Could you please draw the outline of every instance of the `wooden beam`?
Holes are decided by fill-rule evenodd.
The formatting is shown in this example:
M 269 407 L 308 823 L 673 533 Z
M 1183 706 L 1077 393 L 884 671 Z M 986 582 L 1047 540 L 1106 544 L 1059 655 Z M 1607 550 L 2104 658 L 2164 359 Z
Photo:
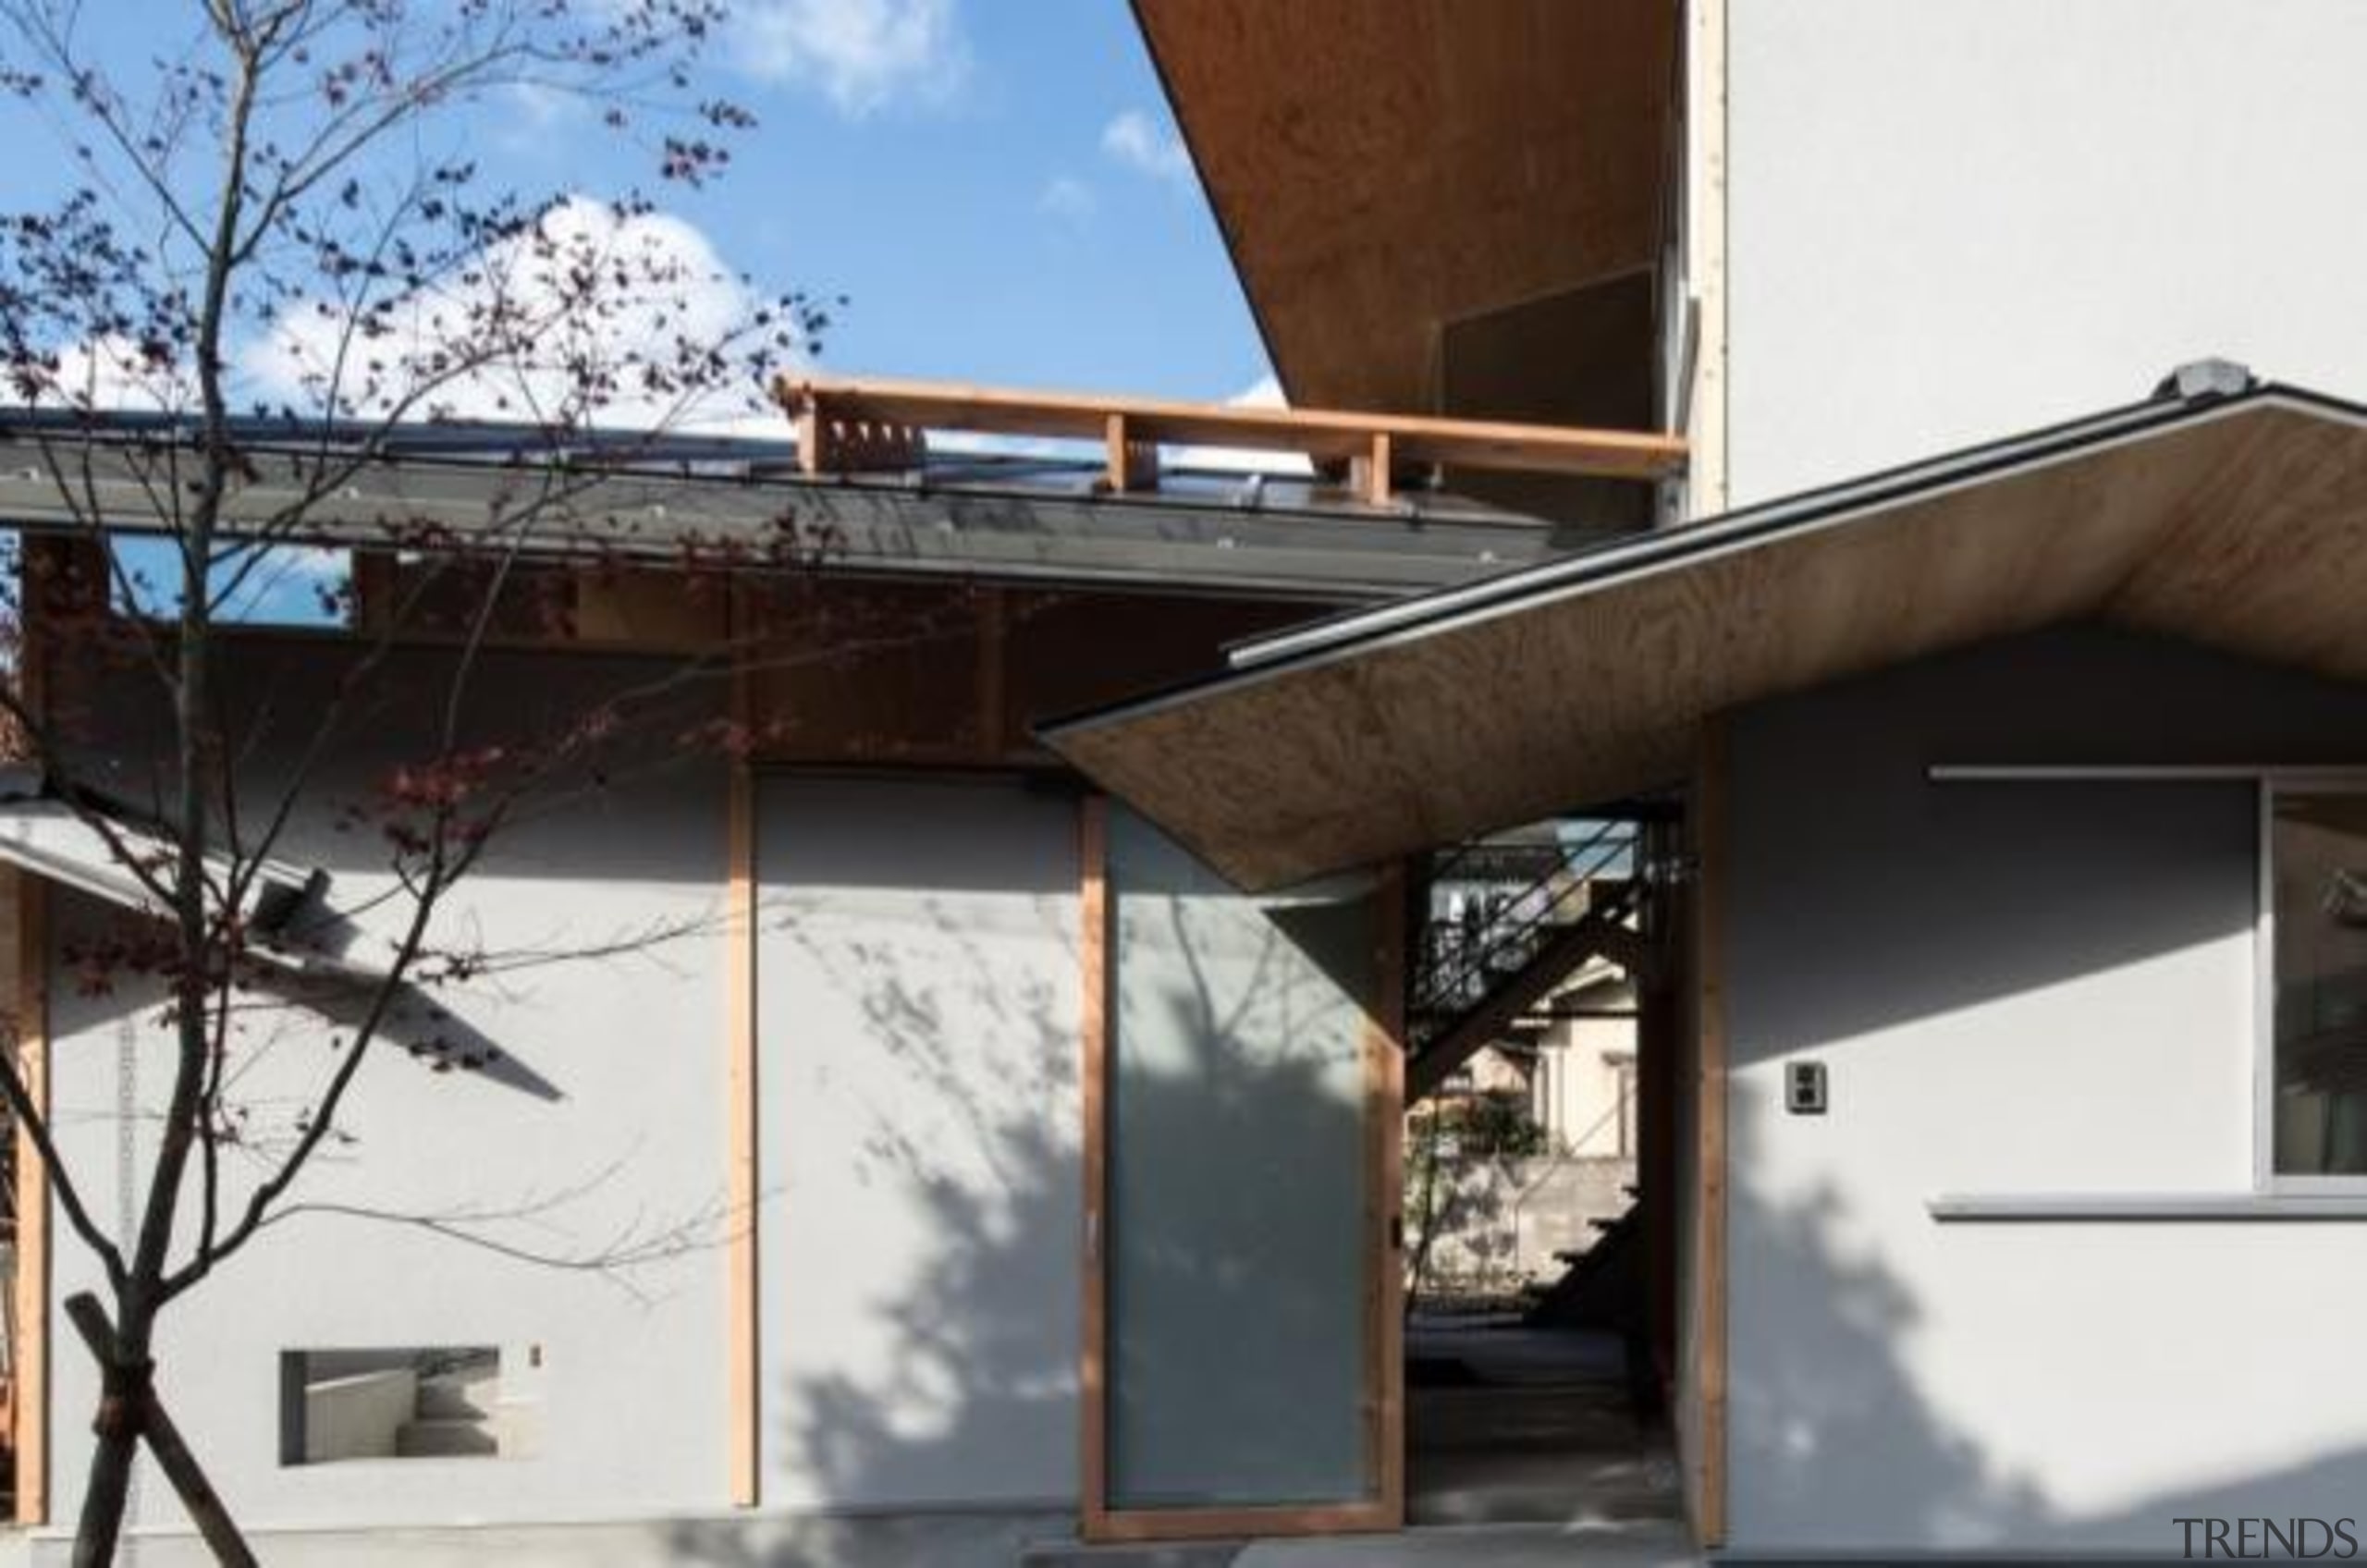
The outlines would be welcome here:
M 1401 1522 L 1389 1516 L 1378 1501 L 1331 1504 L 1255 1506 L 1233 1508 L 1135 1510 L 1103 1513 L 1084 1537 L 1093 1542 L 1231 1539 L 1268 1537 L 1365 1534 L 1398 1529 Z
M 1698 864 L 1695 947 L 1697 998 L 1697 1253 L 1694 1261 L 1697 1320 L 1696 1376 L 1699 1387 L 1700 1465 L 1695 1528 L 1699 1546 L 1713 1550 L 1725 1542 L 1728 1465 L 1727 1186 L 1728 1060 L 1724 978 L 1724 937 L 1727 837 L 1728 755 L 1723 717 L 1712 717 L 1702 726 L 1693 791 L 1695 850 Z
M 1106 1378 L 1107 1297 L 1103 1243 L 1106 1217 L 1106 1112 L 1110 1007 L 1108 949 L 1110 912 L 1107 885 L 1108 802 L 1095 795 L 1083 801 L 1080 809 L 1080 935 L 1083 1230 L 1079 1241 L 1081 1270 L 1080 1451 L 1081 1533 L 1088 1540 L 1111 1538 L 1107 1476 Z
M 1503 422 L 1306 409 L 1284 409 L 989 388 L 966 385 L 885 379 L 837 381 L 786 377 L 776 386 L 777 397 L 799 420 L 802 465 L 810 448 L 821 472 L 837 470 L 828 422 L 915 429 L 956 429 L 1014 435 L 1109 442 L 1115 416 L 1129 442 L 1209 445 L 1297 452 L 1323 460 L 1372 459 L 1378 447 L 1399 463 L 1448 463 L 1469 467 L 1652 481 L 1675 472 L 1686 459 L 1686 442 L 1676 435 Z M 808 447 L 808 424 L 824 428 Z
M 729 1497 L 735 1507 L 754 1507 L 760 1499 L 760 1278 L 758 1265 L 758 1176 L 756 967 L 757 920 L 754 772 L 746 758 L 731 760 L 727 807 L 727 982 L 729 988 L 727 1036 L 727 1208 L 732 1219 L 728 1233 L 727 1396 L 729 1412 Z M 734 670 L 731 702 L 735 722 L 745 726 L 749 711 L 747 675 L 743 666 Z

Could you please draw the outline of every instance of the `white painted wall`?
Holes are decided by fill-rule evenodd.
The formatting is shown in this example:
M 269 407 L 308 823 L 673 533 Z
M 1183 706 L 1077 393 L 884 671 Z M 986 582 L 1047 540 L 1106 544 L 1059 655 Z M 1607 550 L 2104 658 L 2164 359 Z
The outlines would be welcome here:
M 1728 236 L 1730 499 L 1737 506 L 2142 398 L 2175 363 L 2214 354 L 2247 361 L 2258 374 L 2352 396 L 2367 394 L 2367 289 L 2359 286 L 2367 220 L 2355 171 L 2367 124 L 2358 69 L 2367 55 L 2367 9 L 2348 0 L 1728 0 Z
M 1922 773 L 1934 761 L 2367 761 L 2367 694 L 2181 648 L 2100 633 L 2058 633 L 1978 651 L 1748 711 L 1734 723 L 1727 1001 L 1732 1060 L 1729 1231 L 1732 1543 L 1740 1551 L 2178 1551 L 2177 1514 L 2355 1516 L 2367 1488 L 2367 1368 L 2354 1350 L 2367 1253 L 2361 1224 L 1979 1226 L 1934 1222 L 1925 1206 L 1943 1193 L 2247 1193 L 2252 1179 L 2254 806 L 2246 784 L 1932 786 Z M 1792 1117 L 1781 1109 L 1783 1064 L 1804 1055 L 1829 1066 L 1831 1114 Z
M 276 1228 L 170 1314 L 159 1354 L 162 1392 L 245 1525 L 286 1547 L 285 1530 L 625 1523 L 646 1560 L 776 1549 L 816 1563 L 991 1554 L 1075 1508 L 1081 1010 L 1077 804 L 1072 797 L 999 783 L 774 777 L 759 786 L 762 1514 L 942 1514 L 944 1527 L 771 1529 L 730 1525 L 725 1274 L 725 767 L 696 757 L 653 767 L 629 761 L 560 809 L 513 831 L 448 906 L 447 937 L 509 953 L 568 950 L 663 929 L 667 939 L 626 956 L 513 967 L 440 998 L 556 1097 L 520 1089 L 512 1073 L 440 1073 L 382 1046 L 339 1126 L 351 1136 L 304 1180 L 301 1200 L 469 1222 L 504 1242 L 578 1257 L 682 1223 L 690 1249 L 613 1284 L 596 1273 L 525 1265 L 400 1224 L 321 1213 Z M 499 1346 L 505 1395 L 535 1402 L 534 1436 L 522 1457 L 279 1464 L 280 1352 L 440 1344 Z M 62 1134 L 96 1211 L 117 1218 L 125 1178 L 154 1156 L 153 1125 L 117 1111 L 155 1106 L 166 1086 L 165 1036 L 144 994 L 80 995 L 66 960 L 109 912 L 60 898 L 53 1068 Z M 330 864 L 338 899 L 372 885 L 373 835 L 335 831 L 331 806 L 374 784 L 405 724 L 378 714 L 295 829 L 287 858 Z M 586 659 L 543 665 L 502 657 L 486 678 L 491 729 L 570 719 L 646 668 Z M 327 1069 L 323 1024 L 291 1012 L 253 1042 L 241 1097 L 264 1111 Z M 71 1520 L 85 1460 L 93 1378 L 55 1331 L 53 1518 Z M 241 672 L 239 686 L 296 713 L 330 676 L 316 651 L 298 644 Z M 145 777 L 141 702 L 126 694 L 117 785 Z M 151 1473 L 139 1488 L 135 1520 L 172 1532 L 184 1523 L 169 1489 Z M 59 1229 L 57 1294 L 94 1285 L 93 1268 Z M 472 1537 L 437 1536 L 419 1551 L 474 1562 Z M 399 667 L 390 678 L 433 692 L 432 671 Z
M 715 1212 L 724 1191 L 724 771 L 717 760 L 627 765 L 596 788 L 517 827 L 447 907 L 442 940 L 507 954 L 564 953 L 664 929 L 669 939 L 613 958 L 517 965 L 438 998 L 455 1022 L 421 1020 L 412 1035 L 471 1031 L 504 1052 L 509 1066 L 440 1074 L 383 1041 L 363 1069 L 339 1133 L 295 1192 L 303 1212 L 273 1228 L 167 1314 L 158 1354 L 162 1394 L 243 1521 L 257 1526 L 523 1521 L 681 1513 L 727 1502 L 724 1262 Z M 281 1350 L 497 1345 L 508 1395 L 541 1402 L 541 1440 L 533 1457 L 388 1460 L 283 1468 L 277 1449 Z M 157 1107 L 167 1085 L 168 1043 L 136 985 L 93 997 L 65 971 L 53 983 L 54 1089 L 60 1132 L 95 1211 L 112 1224 L 127 1205 L 123 1181 L 154 1157 L 153 1121 L 125 1123 L 120 1109 Z M 287 858 L 332 867 L 337 899 L 384 882 L 374 834 L 336 830 L 336 804 L 376 785 L 410 728 L 399 709 L 373 709 L 293 829 Z M 552 667 L 501 655 L 484 676 L 480 735 L 568 723 L 648 667 L 587 658 Z M 264 1016 L 233 1043 L 238 1095 L 263 1133 L 330 1068 L 329 1027 L 310 1011 Z M 403 1224 L 318 1210 L 327 1204 L 458 1223 L 507 1243 L 578 1259 L 681 1224 L 696 1244 L 620 1285 L 591 1272 L 524 1264 Z M 71 1519 L 86 1457 L 94 1380 L 61 1318 L 54 1322 L 53 1517 Z M 331 655 L 294 642 L 253 655 L 232 690 L 276 704 L 281 727 L 254 754 L 259 778 L 332 678 Z M 136 673 L 120 694 L 119 785 L 135 796 L 163 728 L 146 721 Z M 93 1265 L 57 1222 L 55 1295 L 93 1286 Z M 60 951 L 112 916 L 64 896 L 55 905 Z M 176 1525 L 182 1517 L 169 1488 L 151 1472 L 139 1488 L 137 1519 Z M 401 655 L 388 679 L 432 692 L 438 678 L 423 656 Z M 234 1193 L 257 1167 L 232 1160 Z
M 1557 1021 L 1540 1042 L 1533 1111 L 1559 1151 L 1579 1158 L 1634 1160 L 1637 1143 L 1637 1023 L 1633 1017 L 1576 1017 Z M 1603 982 L 1564 992 L 1562 1000 L 1579 1006 L 1632 1010 L 1636 1004 L 1633 990 L 1623 982 Z

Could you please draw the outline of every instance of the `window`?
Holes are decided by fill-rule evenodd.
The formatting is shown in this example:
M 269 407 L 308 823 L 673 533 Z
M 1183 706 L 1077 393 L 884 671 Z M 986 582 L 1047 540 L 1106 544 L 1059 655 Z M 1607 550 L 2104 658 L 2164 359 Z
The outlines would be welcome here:
M 504 1398 L 501 1353 L 490 1346 L 288 1350 L 280 1356 L 281 1464 L 302 1465 L 370 1459 L 514 1457 L 527 1451 L 531 1437 L 531 1403 Z
M 2271 1050 L 2267 1091 L 2272 1177 L 2367 1177 L 2367 791 L 2324 789 L 2271 789 L 2267 836 Z

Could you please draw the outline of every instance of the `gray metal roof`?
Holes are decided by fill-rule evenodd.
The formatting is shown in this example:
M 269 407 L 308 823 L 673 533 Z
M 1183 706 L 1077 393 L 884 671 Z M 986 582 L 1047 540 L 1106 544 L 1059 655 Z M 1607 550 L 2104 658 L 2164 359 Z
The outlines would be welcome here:
M 260 531 L 325 464 L 361 463 L 349 484 L 307 510 L 298 542 L 382 547 L 447 532 L 456 539 L 517 538 L 530 553 L 678 559 L 705 550 L 755 563 L 823 564 L 856 572 L 1152 586 L 1357 602 L 1457 584 L 1601 540 L 1602 533 L 1564 528 L 1443 494 L 1415 492 L 1395 508 L 1378 510 L 1318 480 L 1207 472 L 1170 472 L 1158 491 L 1112 495 L 1098 490 L 1098 463 L 1025 455 L 942 454 L 903 473 L 813 478 L 797 473 L 792 442 L 620 433 L 567 435 L 497 425 L 347 426 L 245 421 L 237 433 L 251 475 L 229 497 L 227 527 Z M 156 487 L 173 454 L 187 451 L 187 427 L 156 416 L 115 413 L 102 418 L 0 410 L 0 521 L 34 530 L 80 526 L 80 502 L 60 494 L 52 462 L 59 458 L 117 531 L 159 530 Z M 557 495 L 518 521 L 521 499 L 546 487 Z

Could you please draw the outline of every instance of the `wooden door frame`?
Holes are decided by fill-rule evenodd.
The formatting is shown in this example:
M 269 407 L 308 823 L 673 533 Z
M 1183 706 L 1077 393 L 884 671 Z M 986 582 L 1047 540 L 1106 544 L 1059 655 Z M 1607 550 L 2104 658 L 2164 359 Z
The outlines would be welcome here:
M 1693 1526 L 1697 1545 L 1710 1550 L 1726 1544 L 1729 1464 L 1728 1189 L 1729 1044 L 1726 1024 L 1726 913 L 1731 776 L 1725 718 L 1722 715 L 1704 723 L 1699 737 L 1693 792 L 1693 851 L 1698 866 L 1692 937 L 1695 995 L 1695 1187 L 1699 1207 L 1690 1287 L 1697 1294 L 1697 1395 L 1699 1402 L 1699 1470 Z
M 1379 882 L 1376 954 L 1380 993 L 1364 1032 L 1367 1194 L 1363 1222 L 1367 1356 L 1364 1408 L 1367 1464 L 1376 1490 L 1367 1500 L 1322 1504 L 1192 1509 L 1113 1509 L 1109 1502 L 1106 1235 L 1108 1072 L 1112 1022 L 1110 921 L 1113 910 L 1108 877 L 1109 802 L 1097 794 L 1081 802 L 1083 1204 L 1079 1252 L 1082 1290 L 1080 1378 L 1080 1534 L 1087 1541 L 1107 1542 L 1394 1531 L 1404 1523 L 1402 1171 L 1405 885 L 1401 866 L 1385 867 Z

